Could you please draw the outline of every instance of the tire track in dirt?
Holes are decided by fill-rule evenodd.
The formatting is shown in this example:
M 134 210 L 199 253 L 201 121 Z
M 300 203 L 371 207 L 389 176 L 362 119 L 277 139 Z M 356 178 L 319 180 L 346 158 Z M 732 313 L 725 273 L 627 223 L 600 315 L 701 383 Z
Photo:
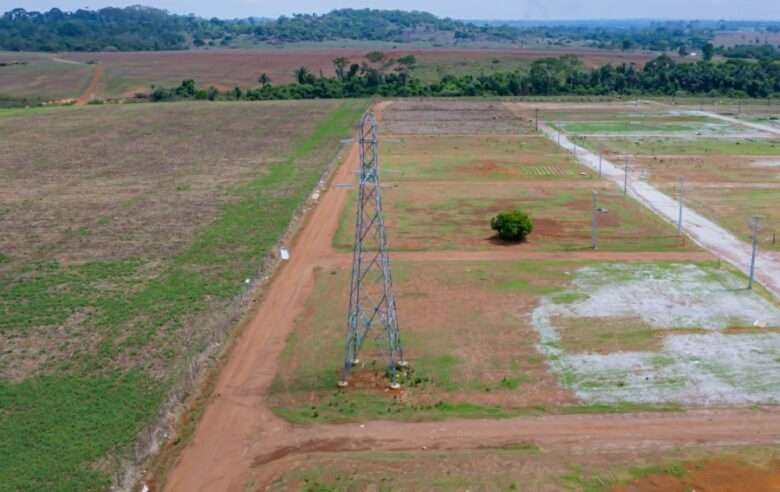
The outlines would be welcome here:
M 89 103 L 93 98 L 97 91 L 97 87 L 103 75 L 104 70 L 102 65 L 96 64 L 94 72 L 92 78 L 88 86 L 85 90 L 83 94 L 76 100 L 74 104 L 78 106 L 85 105 Z
M 522 442 L 533 442 L 547 451 L 562 451 L 573 454 L 585 452 L 592 453 L 617 449 L 624 451 L 659 450 L 696 446 L 723 447 L 745 445 L 775 445 L 780 442 L 780 409 L 772 406 L 759 409 L 708 409 L 692 410 L 685 413 L 656 413 L 581 415 L 553 415 L 537 417 L 523 417 L 500 420 L 451 420 L 439 422 L 402 423 L 386 421 L 376 421 L 363 424 L 320 425 L 315 428 L 295 428 L 278 441 L 273 438 L 265 444 L 275 450 L 256 457 L 252 465 L 258 472 L 255 476 L 259 490 L 299 461 L 296 457 L 312 453 L 370 451 L 427 451 L 485 449 L 497 449 Z M 262 470 L 265 465 L 275 465 Z

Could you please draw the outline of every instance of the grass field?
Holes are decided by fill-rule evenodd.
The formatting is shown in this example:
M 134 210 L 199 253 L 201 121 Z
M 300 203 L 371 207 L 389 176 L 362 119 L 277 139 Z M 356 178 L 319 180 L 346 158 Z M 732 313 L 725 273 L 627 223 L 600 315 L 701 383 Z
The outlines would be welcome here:
M 68 63 L 55 57 L 42 54 L 24 54 L 0 52 L 0 63 L 18 63 L 0 66 L 0 96 L 19 98 L 27 98 L 46 101 L 76 98 L 85 90 L 92 76 L 94 70 L 92 66 L 80 63 Z
M 98 490 L 106 487 L 116 464 L 107 456 L 120 455 L 132 447 L 139 431 L 156 416 L 169 390 L 184 380 L 189 363 L 233 325 L 239 313 L 236 299 L 249 288 L 245 280 L 255 279 L 270 248 L 279 239 L 298 207 L 304 202 L 366 106 L 364 101 L 102 106 L 39 111 L 8 111 L 1 116 L 3 162 L 0 171 L 0 309 L 0 491 Z

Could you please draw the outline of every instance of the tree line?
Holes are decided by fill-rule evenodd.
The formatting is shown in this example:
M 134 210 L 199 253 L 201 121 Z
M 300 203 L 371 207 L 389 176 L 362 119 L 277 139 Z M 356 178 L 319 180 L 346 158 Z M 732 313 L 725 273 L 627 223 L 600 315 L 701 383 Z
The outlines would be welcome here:
M 0 49 L 18 51 L 176 50 L 212 46 L 232 46 L 259 43 L 268 44 L 341 40 L 380 41 L 398 43 L 421 40 L 443 45 L 489 41 L 512 44 L 543 39 L 553 45 L 585 45 L 602 48 L 621 49 L 641 48 L 665 52 L 698 50 L 710 42 L 718 31 L 740 29 L 780 31 L 780 22 L 759 21 L 749 22 L 727 21 L 708 22 L 696 21 L 597 21 L 538 23 L 517 21 L 487 22 L 472 22 L 441 18 L 427 12 L 413 11 L 362 9 L 339 9 L 323 14 L 296 14 L 275 19 L 258 18 L 234 19 L 206 19 L 191 15 L 175 15 L 163 10 L 139 6 L 123 8 L 79 9 L 70 13 L 55 8 L 45 12 L 28 11 L 22 8 L 10 10 L 0 17 Z
M 477 76 L 466 75 L 460 76 L 446 75 L 434 83 L 424 83 L 410 74 L 411 59 L 387 74 L 366 64 L 350 64 L 343 59 L 334 60 L 336 76 L 315 75 L 304 66 L 295 71 L 296 81 L 292 83 L 275 85 L 265 73 L 259 77 L 259 86 L 243 89 L 238 87 L 228 91 L 220 91 L 215 88 L 199 88 L 193 80 L 184 81 L 178 88 L 158 88 L 148 97 L 153 101 L 167 101 L 193 99 L 204 100 L 263 100 L 286 99 L 347 98 L 378 96 L 391 97 L 529 96 L 584 95 L 604 96 L 633 95 L 683 96 L 696 95 L 738 97 L 780 97 L 780 62 L 733 60 L 723 62 L 677 63 L 666 55 L 659 56 L 640 69 L 631 64 L 609 65 L 587 70 L 576 56 L 566 55 L 561 57 L 536 60 L 528 72 L 503 72 Z
M 6 12 L 0 19 L 0 49 L 14 51 L 118 51 L 175 50 L 186 49 L 192 46 L 191 40 L 220 39 L 252 28 L 247 21 L 240 23 L 236 21 L 222 22 L 217 19 L 207 20 L 192 16 L 173 15 L 163 10 L 138 6 L 123 8 L 110 7 L 97 10 L 80 9 L 73 12 L 66 12 L 55 8 L 45 12 L 29 11 L 19 8 Z
M 438 39 L 443 32 L 451 41 L 472 39 L 505 40 L 514 38 L 517 30 L 506 27 L 477 26 L 470 23 L 437 17 L 430 13 L 414 11 L 359 9 L 338 9 L 325 14 L 297 14 L 276 19 L 252 18 L 227 20 L 214 18 L 206 19 L 191 15 L 186 16 L 171 14 L 164 10 L 140 6 L 123 8 L 110 7 L 96 10 L 79 9 L 69 13 L 56 8 L 46 12 L 28 11 L 20 7 L 6 12 L 0 18 L 0 49 L 14 51 L 93 51 L 178 50 L 211 46 L 234 46 L 239 41 L 261 43 L 317 42 L 331 40 L 347 40 L 403 42 L 421 38 Z

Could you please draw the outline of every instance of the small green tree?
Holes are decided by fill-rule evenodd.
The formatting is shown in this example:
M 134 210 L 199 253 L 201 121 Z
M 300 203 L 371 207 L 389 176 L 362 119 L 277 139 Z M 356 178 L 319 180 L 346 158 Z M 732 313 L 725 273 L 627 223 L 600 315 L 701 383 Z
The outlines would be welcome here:
M 532 232 L 533 228 L 532 222 L 527 214 L 519 210 L 504 212 L 500 213 L 491 220 L 491 228 L 497 232 L 500 239 L 507 241 L 523 241 Z
M 410 54 L 398 58 L 398 64 L 405 67 L 410 68 L 414 67 L 416 65 L 417 61 L 415 56 Z
M 369 61 L 373 63 L 377 63 L 381 61 L 385 58 L 385 54 L 383 52 L 379 51 L 370 51 L 366 56 L 366 57 Z
M 269 77 L 267 73 L 263 73 L 259 76 L 258 81 L 258 83 L 263 87 L 265 87 L 271 83 L 271 80 L 270 75 Z
M 706 61 L 711 61 L 713 57 L 714 51 L 714 47 L 712 43 L 707 43 L 702 47 L 703 59 Z

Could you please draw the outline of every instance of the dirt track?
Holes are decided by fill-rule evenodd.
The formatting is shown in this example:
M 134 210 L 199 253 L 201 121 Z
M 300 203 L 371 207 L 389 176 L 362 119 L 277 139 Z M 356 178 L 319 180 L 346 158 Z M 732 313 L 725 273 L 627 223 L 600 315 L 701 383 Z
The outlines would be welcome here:
M 271 435 L 287 435 L 290 426 L 273 415 L 264 403 L 264 396 L 276 373 L 278 356 L 283 349 L 287 335 L 292 330 L 295 317 L 301 312 L 314 283 L 314 270 L 331 252 L 331 239 L 337 229 L 339 212 L 346 202 L 347 193 L 344 189 L 331 188 L 323 194 L 321 201 L 309 215 L 291 247 L 291 259 L 277 271 L 252 321 L 236 342 L 227 364 L 220 375 L 213 397 L 202 418 L 192 443 L 184 450 L 178 464 L 172 471 L 166 485 L 166 491 L 194 491 L 243 490 L 245 479 L 255 457 L 274 451 L 267 444 Z M 333 178 L 334 182 L 350 182 L 358 162 L 358 147 L 353 145 Z
M 103 66 L 99 65 L 95 65 L 95 68 L 93 76 L 88 86 L 85 90 L 83 94 L 75 101 L 75 105 L 86 105 L 92 100 L 96 93 L 98 84 L 103 76 Z
M 274 416 L 266 405 L 265 395 L 276 373 L 278 357 L 313 287 L 315 267 L 349 263 L 349 255 L 331 250 L 331 240 L 337 229 L 339 213 L 347 201 L 348 190 L 331 186 L 308 217 L 291 248 L 292 258 L 276 272 L 253 319 L 236 342 L 191 443 L 186 447 L 169 476 L 164 490 L 171 491 L 244 491 L 249 478 L 253 478 L 257 490 L 303 459 L 305 453 L 364 450 L 447 449 L 469 449 L 497 447 L 513 442 L 534 441 L 548 448 L 587 451 L 619 447 L 626 450 L 661 449 L 691 445 L 774 444 L 780 442 L 780 410 L 706 410 L 666 414 L 578 415 L 556 415 L 495 420 L 456 420 L 444 422 L 402 423 L 380 421 L 361 424 L 295 427 Z M 395 254 L 394 258 L 403 261 L 435 259 L 460 260 L 572 257 L 572 253 L 523 253 L 507 252 L 433 252 Z M 332 182 L 350 182 L 358 162 L 358 148 L 353 144 Z M 640 259 L 672 259 L 687 260 L 712 258 L 706 253 L 649 253 Z M 575 255 L 593 259 L 620 258 L 620 253 L 582 252 Z

